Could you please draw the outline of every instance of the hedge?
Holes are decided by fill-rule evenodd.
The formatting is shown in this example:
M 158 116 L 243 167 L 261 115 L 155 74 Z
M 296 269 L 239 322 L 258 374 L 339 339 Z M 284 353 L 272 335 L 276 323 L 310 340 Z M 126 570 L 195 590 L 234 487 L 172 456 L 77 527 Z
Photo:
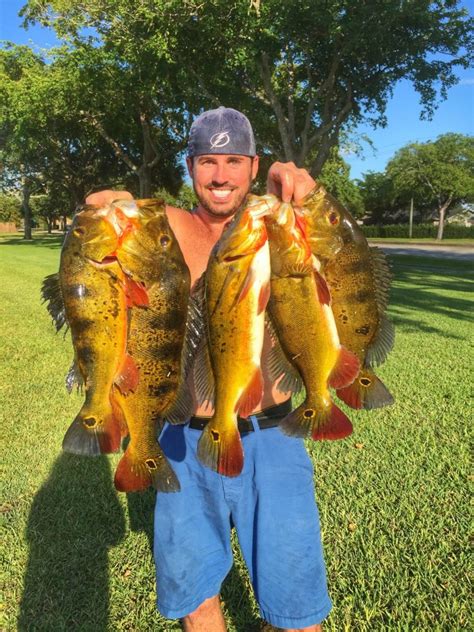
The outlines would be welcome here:
M 398 224 L 394 225 L 381 225 L 361 226 L 366 237 L 371 238 L 409 238 L 409 228 L 408 224 Z M 443 235 L 444 238 L 464 239 L 469 238 L 474 238 L 474 226 L 465 226 L 453 224 L 445 224 Z M 429 238 L 436 239 L 438 227 L 432 224 L 413 224 L 413 238 Z

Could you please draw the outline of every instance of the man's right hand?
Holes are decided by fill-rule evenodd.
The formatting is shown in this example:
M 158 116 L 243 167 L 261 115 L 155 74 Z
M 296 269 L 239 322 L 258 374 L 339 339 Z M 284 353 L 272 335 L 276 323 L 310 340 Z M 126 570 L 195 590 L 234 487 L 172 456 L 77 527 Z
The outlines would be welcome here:
M 103 190 L 93 193 L 86 197 L 85 203 L 99 206 L 103 206 L 107 205 L 111 203 L 115 200 L 122 199 L 131 200 L 134 198 L 130 192 L 126 191 Z

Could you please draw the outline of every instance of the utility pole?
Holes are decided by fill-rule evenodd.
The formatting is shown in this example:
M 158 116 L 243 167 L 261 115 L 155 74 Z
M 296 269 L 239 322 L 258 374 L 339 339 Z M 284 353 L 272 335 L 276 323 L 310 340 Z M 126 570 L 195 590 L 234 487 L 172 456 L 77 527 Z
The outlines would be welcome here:
M 414 200 L 412 195 L 410 206 L 409 221 L 409 236 L 410 240 L 412 238 L 413 230 L 413 218 Z

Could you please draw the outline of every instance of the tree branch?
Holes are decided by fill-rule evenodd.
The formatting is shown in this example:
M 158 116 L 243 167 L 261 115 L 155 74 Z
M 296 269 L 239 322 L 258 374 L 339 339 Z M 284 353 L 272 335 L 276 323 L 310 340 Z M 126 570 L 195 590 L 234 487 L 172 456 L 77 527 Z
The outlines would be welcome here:
M 111 146 L 116 156 L 124 162 L 130 169 L 134 173 L 138 171 L 138 168 L 125 153 L 116 141 L 109 136 L 96 116 L 91 113 L 86 112 L 81 110 L 79 113 L 90 123 L 94 126 L 99 133 Z

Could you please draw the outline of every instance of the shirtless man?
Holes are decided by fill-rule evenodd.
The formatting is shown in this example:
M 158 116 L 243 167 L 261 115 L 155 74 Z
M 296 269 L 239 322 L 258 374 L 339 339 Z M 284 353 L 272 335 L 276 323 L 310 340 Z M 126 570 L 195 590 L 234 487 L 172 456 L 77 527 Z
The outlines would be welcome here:
M 225 632 L 226 628 L 219 601 L 220 586 L 232 565 L 230 538 L 231 526 L 235 527 L 263 619 L 288 632 L 318 632 L 331 607 L 326 585 L 325 569 L 321 546 L 318 511 L 314 498 L 312 465 L 301 439 L 284 436 L 277 427 L 278 420 L 291 410 L 289 394 L 278 392 L 268 375 L 264 376 L 264 391 L 247 427 L 240 429 L 245 457 L 243 472 L 236 478 L 226 478 L 202 466 L 196 456 L 196 448 L 203 424 L 212 411 L 202 406 L 185 426 L 165 426 L 159 441 L 180 481 L 182 491 L 172 494 L 158 494 L 155 513 L 155 539 L 154 550 L 157 573 L 158 610 L 167 618 L 182 620 L 185 632 Z M 202 114 L 194 121 L 189 137 L 187 166 L 200 205 L 192 212 L 167 206 L 168 219 L 179 243 L 194 283 L 205 271 L 210 253 L 227 223 L 242 205 L 257 174 L 259 164 L 252 128 L 247 118 L 236 110 L 221 107 Z M 294 164 L 276 162 L 268 171 L 267 190 L 288 202 L 301 200 L 314 188 L 315 182 L 306 170 L 297 168 Z M 133 196 L 123 191 L 103 191 L 87 197 L 86 203 L 101 204 Z M 269 340 L 265 340 L 263 353 L 268 352 Z

